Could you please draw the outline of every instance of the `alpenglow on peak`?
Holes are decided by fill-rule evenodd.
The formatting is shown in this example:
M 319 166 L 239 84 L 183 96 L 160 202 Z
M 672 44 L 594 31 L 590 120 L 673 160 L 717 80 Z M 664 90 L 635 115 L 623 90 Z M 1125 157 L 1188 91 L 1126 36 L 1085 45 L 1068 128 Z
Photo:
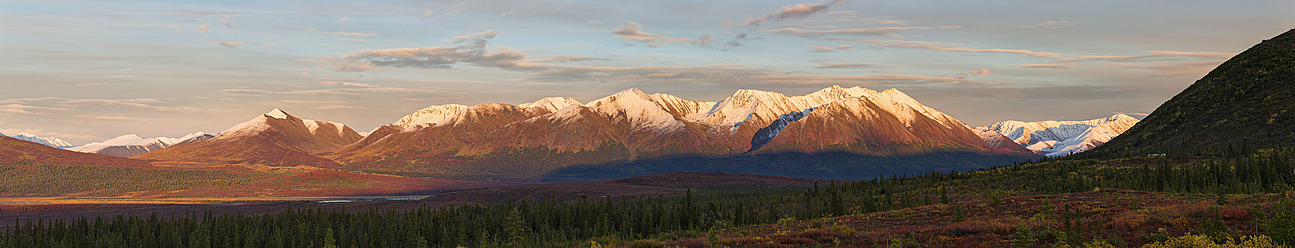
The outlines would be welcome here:
M 276 118 L 281 119 L 286 119 L 289 115 L 285 112 L 282 110 L 278 108 L 274 108 L 274 109 L 265 114 L 265 115 Z

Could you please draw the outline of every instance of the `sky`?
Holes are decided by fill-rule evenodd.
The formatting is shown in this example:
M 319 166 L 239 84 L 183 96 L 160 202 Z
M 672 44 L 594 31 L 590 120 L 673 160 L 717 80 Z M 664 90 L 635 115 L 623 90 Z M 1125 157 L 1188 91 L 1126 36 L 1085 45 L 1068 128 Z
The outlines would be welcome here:
M 128 134 L 175 137 L 198 131 L 216 133 L 278 107 L 301 118 L 342 122 L 363 133 L 426 107 L 445 104 L 525 103 L 552 96 L 572 97 L 585 103 L 630 88 L 700 101 L 719 101 L 740 89 L 758 89 L 799 96 L 833 85 L 881 90 L 897 88 L 925 104 L 974 126 L 1007 120 L 1085 120 L 1121 113 L 1147 114 L 1231 56 L 1295 26 L 1295 0 L 1216 1 L 1168 0 L 1009 1 L 840 0 L 824 1 L 512 1 L 26 1 L 0 0 L 0 133 L 12 135 L 22 132 L 57 137 L 78 145 Z

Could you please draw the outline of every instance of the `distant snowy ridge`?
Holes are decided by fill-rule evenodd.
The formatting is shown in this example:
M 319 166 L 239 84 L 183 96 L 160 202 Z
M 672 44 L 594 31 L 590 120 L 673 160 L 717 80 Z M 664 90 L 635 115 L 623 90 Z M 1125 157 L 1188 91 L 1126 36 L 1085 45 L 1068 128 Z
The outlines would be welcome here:
M 134 134 L 124 135 L 100 142 L 96 142 L 77 147 L 68 148 L 68 150 L 87 153 L 93 153 L 121 157 L 129 157 L 178 145 L 208 139 L 216 136 L 201 132 L 197 132 L 177 138 L 162 137 L 148 138 L 144 138 Z
M 48 146 L 58 148 L 64 149 L 74 147 L 71 144 L 58 138 L 54 137 L 41 137 L 36 135 L 25 133 L 21 133 L 15 136 L 8 136 L 0 133 L 0 136 L 4 136 L 37 143 Z
M 1108 141 L 1124 132 L 1137 123 L 1139 119 L 1123 114 L 1117 114 L 1109 117 L 1082 121 L 1041 121 L 1035 122 L 1007 121 L 995 123 L 979 127 L 981 130 L 997 132 L 1037 153 L 1051 157 L 1058 157 L 1089 150 Z

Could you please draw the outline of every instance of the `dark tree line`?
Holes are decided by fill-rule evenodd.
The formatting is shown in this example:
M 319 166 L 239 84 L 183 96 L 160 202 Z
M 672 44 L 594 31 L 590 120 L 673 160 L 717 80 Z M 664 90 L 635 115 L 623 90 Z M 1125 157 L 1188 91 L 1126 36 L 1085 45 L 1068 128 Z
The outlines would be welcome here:
M 916 177 L 898 176 L 880 177 L 868 180 L 817 185 L 804 190 L 741 191 L 701 194 L 695 194 L 690 190 L 682 196 L 662 196 L 631 199 L 581 199 L 570 202 L 553 200 L 523 201 L 435 208 L 424 207 L 409 211 L 377 210 L 350 212 L 342 210 L 298 209 L 263 215 L 235 215 L 213 216 L 209 213 L 192 213 L 176 218 L 118 216 L 112 219 L 31 221 L 0 232 L 0 247 L 459 247 L 566 247 L 587 243 L 592 238 L 611 237 L 622 240 L 681 237 L 720 228 L 892 210 L 932 204 L 956 203 L 969 200 L 985 200 L 992 206 L 1006 195 L 1044 194 L 1086 191 L 1096 188 L 1123 188 L 1136 190 L 1211 194 L 1277 192 L 1291 189 L 1295 176 L 1291 161 L 1295 150 L 1265 150 L 1254 153 L 1190 160 L 1167 158 L 1123 160 L 1056 160 L 966 172 L 933 172 Z

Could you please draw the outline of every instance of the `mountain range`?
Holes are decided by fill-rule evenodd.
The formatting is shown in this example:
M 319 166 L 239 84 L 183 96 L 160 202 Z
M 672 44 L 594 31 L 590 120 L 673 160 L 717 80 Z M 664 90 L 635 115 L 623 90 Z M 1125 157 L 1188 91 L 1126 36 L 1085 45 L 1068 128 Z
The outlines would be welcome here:
M 919 173 L 935 169 L 972 169 L 1036 158 L 1033 152 L 1003 136 L 979 130 L 925 105 L 895 89 L 880 91 L 832 86 L 801 97 L 759 90 L 740 90 L 722 101 L 708 102 L 688 100 L 665 94 L 649 94 L 633 88 L 583 104 L 571 98 L 552 97 L 525 104 L 438 105 L 419 110 L 388 125 L 380 126 L 363 137 L 343 124 L 301 119 L 277 109 L 234 127 L 213 138 L 138 155 L 132 158 L 178 163 L 259 164 L 282 166 L 303 165 L 411 175 L 465 179 L 503 178 L 525 180 L 564 178 L 575 180 L 620 177 L 674 170 L 713 171 L 802 176 L 863 178 L 882 174 Z M 807 157 L 831 158 L 806 164 L 793 162 Z
M 886 174 L 915 174 L 938 170 L 970 170 L 1042 157 L 1006 136 L 967 125 L 953 117 L 922 104 L 897 89 L 878 91 L 856 87 L 832 86 L 803 96 L 788 96 L 770 91 L 740 90 L 720 101 L 693 101 L 666 94 L 649 94 L 634 88 L 585 103 L 567 97 L 552 97 L 525 104 L 438 105 L 422 109 L 362 135 L 341 123 L 299 118 L 277 108 L 215 135 L 197 133 L 178 138 L 145 138 L 131 134 L 71 149 L 77 151 L 125 157 L 177 166 L 238 165 L 307 166 L 414 176 L 470 180 L 550 180 L 567 181 L 616 178 L 673 171 L 706 171 L 828 178 L 869 178 Z
M 1139 119 L 1123 114 L 1117 114 L 1109 117 L 1082 121 L 1049 121 L 1027 122 L 1010 120 L 978 127 L 982 130 L 999 133 L 1035 152 L 1050 157 L 1057 157 L 1085 151 L 1101 145 L 1124 132 L 1137 123 Z
M 0 164 L 6 163 L 23 164 L 48 164 L 71 165 L 93 165 L 116 166 L 126 166 L 130 167 L 147 166 L 147 162 L 124 158 L 120 158 L 96 154 L 81 153 L 53 147 L 43 144 L 0 135 Z
M 130 157 L 173 146 L 190 143 L 215 137 L 215 135 L 197 132 L 177 138 L 160 137 L 150 138 L 144 138 L 134 134 L 124 135 L 100 142 L 92 143 L 77 147 L 67 148 L 68 150 L 80 152 L 100 154 L 119 157 Z
M 21 140 L 33 142 L 51 147 L 60 148 L 70 148 L 74 146 L 67 142 L 55 137 L 43 137 L 31 134 L 25 133 L 21 133 L 15 136 L 8 136 L 1 133 L 0 132 L 0 136 L 9 137 Z

